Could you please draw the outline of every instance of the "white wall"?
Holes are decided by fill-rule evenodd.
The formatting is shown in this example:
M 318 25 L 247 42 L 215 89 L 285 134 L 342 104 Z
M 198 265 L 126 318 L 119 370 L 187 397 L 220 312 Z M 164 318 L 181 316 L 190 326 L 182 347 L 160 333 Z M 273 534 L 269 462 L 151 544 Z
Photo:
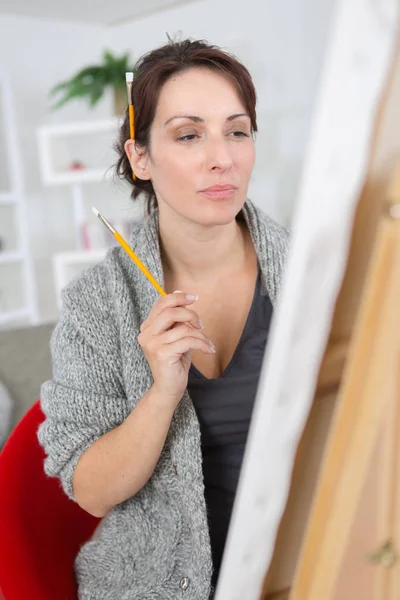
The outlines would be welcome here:
M 42 320 L 54 319 L 57 314 L 50 259 L 54 252 L 73 249 L 75 244 L 69 189 L 43 187 L 40 177 L 35 130 L 42 124 L 103 117 L 111 114 L 111 100 L 107 98 L 91 112 L 84 103 L 73 102 L 56 112 L 49 112 L 48 91 L 55 83 L 70 76 L 88 63 L 99 60 L 103 48 L 107 47 L 118 52 L 130 51 L 134 58 L 166 41 L 166 33 L 206 39 L 234 53 L 247 64 L 254 78 L 259 98 L 258 115 L 257 162 L 249 193 L 250 197 L 281 223 L 289 225 L 307 139 L 313 103 L 319 78 L 330 17 L 334 0 L 267 0 L 249 0 L 245 3 L 229 0 L 199 0 L 154 14 L 114 28 L 108 28 L 20 17 L 0 16 L 0 68 L 10 76 L 16 101 L 23 172 L 28 200 L 28 217 L 39 297 L 40 316 Z

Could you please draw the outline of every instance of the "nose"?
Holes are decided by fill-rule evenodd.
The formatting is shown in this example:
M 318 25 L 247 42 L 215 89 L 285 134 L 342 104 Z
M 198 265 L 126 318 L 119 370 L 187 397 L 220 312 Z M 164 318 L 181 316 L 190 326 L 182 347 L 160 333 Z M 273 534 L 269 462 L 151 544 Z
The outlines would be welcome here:
M 231 168 L 233 162 L 232 158 L 228 144 L 225 139 L 222 139 L 214 137 L 208 141 L 207 156 L 207 169 L 215 171 L 225 171 Z

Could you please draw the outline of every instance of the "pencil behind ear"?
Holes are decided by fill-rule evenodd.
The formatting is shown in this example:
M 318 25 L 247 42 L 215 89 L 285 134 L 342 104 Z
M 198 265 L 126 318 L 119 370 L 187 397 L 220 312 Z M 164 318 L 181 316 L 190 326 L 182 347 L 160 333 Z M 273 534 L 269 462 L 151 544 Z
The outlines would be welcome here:
M 126 80 L 128 100 L 129 110 L 130 137 L 132 141 L 135 139 L 135 129 L 134 110 L 132 94 L 133 72 L 126 72 Z M 132 175 L 133 180 L 136 180 L 136 176 L 133 170 Z

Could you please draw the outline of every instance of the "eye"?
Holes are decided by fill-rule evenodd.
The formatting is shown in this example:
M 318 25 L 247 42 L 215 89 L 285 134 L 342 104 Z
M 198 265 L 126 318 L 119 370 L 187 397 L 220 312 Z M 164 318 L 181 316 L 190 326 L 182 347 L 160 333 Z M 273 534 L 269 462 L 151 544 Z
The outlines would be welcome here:
M 250 137 L 249 134 L 246 133 L 242 131 L 234 131 L 229 134 L 234 136 L 232 137 Z
M 192 133 L 194 134 L 189 134 L 179 137 L 178 136 L 178 141 L 184 142 L 188 142 L 194 140 L 199 135 Z

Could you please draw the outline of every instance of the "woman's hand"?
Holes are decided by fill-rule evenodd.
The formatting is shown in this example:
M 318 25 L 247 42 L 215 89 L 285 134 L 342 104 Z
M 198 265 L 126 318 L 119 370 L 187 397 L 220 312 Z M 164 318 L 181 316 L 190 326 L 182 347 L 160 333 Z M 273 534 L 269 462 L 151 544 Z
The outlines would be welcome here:
M 198 350 L 208 354 L 215 353 L 214 346 L 202 330 L 203 325 L 198 316 L 193 310 L 186 308 L 197 300 L 197 296 L 180 292 L 167 295 L 158 300 L 153 306 L 147 318 L 141 326 L 138 341 L 143 350 L 152 371 L 154 382 L 153 386 L 165 401 L 173 403 L 175 407 L 179 402 L 187 386 L 192 350 Z

